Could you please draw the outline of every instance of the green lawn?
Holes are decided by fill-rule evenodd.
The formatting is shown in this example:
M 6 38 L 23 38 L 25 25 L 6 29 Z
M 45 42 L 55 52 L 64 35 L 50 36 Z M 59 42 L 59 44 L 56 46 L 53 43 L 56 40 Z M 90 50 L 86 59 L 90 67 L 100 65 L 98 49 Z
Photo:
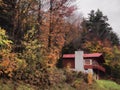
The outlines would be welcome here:
M 104 90 L 120 90 L 120 85 L 112 81 L 106 80 L 98 80 L 96 81 L 98 85 L 102 88 L 104 89 L 102 90 L 106 89 Z

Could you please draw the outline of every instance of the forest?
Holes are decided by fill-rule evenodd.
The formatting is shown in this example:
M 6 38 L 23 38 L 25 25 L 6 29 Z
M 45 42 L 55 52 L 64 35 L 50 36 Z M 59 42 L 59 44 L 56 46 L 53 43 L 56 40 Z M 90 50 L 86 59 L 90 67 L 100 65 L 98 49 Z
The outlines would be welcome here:
M 86 79 L 87 76 L 80 72 L 79 73 L 70 71 L 69 68 L 66 69 L 62 67 L 62 55 L 64 54 L 73 53 L 77 50 L 82 50 L 86 53 L 97 53 L 95 52 L 103 53 L 106 61 L 103 65 L 106 69 L 106 73 L 104 77 L 105 80 L 109 80 L 113 81 L 118 84 L 120 84 L 120 39 L 116 33 L 114 32 L 112 28 L 108 22 L 108 17 L 103 14 L 101 10 L 98 9 L 97 11 L 92 10 L 88 15 L 88 18 L 84 18 L 83 16 L 76 13 L 77 11 L 76 0 L 0 0 L 0 80 L 0 84 L 5 87 L 0 86 L 0 90 L 80 90 L 80 88 L 85 88 L 85 90 L 100 90 L 102 89 L 96 89 L 96 81 L 92 87 L 88 86 Z M 14 87 L 11 89 L 6 89 L 5 84 L 11 85 L 11 83 L 14 83 Z M 32 89 L 27 88 L 32 86 Z M 27 89 L 20 89 L 24 87 Z M 26 84 L 27 87 L 23 85 Z M 114 90 L 119 90 L 118 88 Z M 108 90 L 112 90 L 113 89 L 108 89 Z M 107 89 L 103 89 L 103 90 L 107 90 Z

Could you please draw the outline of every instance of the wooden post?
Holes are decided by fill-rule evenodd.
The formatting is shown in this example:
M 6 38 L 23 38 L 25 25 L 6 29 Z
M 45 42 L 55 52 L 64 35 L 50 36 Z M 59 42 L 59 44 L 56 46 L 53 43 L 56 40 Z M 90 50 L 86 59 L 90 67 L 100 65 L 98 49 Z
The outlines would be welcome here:
M 87 80 L 88 78 L 88 84 L 92 84 L 93 78 L 92 73 L 90 71 L 88 74 Z

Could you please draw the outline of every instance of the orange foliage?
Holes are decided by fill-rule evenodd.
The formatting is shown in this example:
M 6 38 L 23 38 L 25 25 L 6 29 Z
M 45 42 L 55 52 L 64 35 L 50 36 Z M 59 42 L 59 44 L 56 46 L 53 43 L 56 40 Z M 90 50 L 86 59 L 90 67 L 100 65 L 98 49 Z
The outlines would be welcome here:
M 62 48 L 64 45 L 66 39 L 66 35 L 70 30 L 70 23 L 69 25 L 67 21 L 66 21 L 64 17 L 67 17 L 66 14 L 72 14 L 75 9 L 75 7 L 74 6 L 64 5 L 66 2 L 71 2 L 71 0 L 67 0 L 63 2 L 59 1 L 55 1 L 55 0 L 54 1 L 50 0 L 51 6 L 50 5 L 50 10 L 46 12 L 42 11 L 41 10 L 42 16 L 42 17 L 39 24 L 40 24 L 39 27 L 40 31 L 39 40 L 42 45 L 41 50 L 43 51 L 43 55 L 45 56 L 45 58 L 46 61 L 44 61 L 48 63 L 46 64 L 52 67 L 53 65 L 54 67 L 57 62 L 58 58 L 60 57 L 60 53 L 62 49 Z M 75 30 L 73 29 L 72 29 L 73 31 Z M 62 18 L 61 16 L 62 13 Z
M 2 73 L 6 74 L 10 77 L 12 77 L 12 72 L 15 71 L 17 66 L 16 65 L 14 60 L 10 60 L 10 59 L 13 55 L 11 53 L 11 56 L 5 55 L 3 53 L 2 57 L 3 57 L 1 62 L 0 63 L 0 67 L 3 67 L 1 68 L 0 69 L 2 75 Z
M 26 67 L 25 63 L 19 64 L 23 61 L 19 59 L 18 59 L 16 55 L 13 53 L 11 53 L 6 50 L 6 52 L 4 52 L 4 51 L 0 53 L 1 57 L 2 55 L 2 60 L 0 62 L 0 75 L 3 75 L 1 74 L 5 75 L 5 74 L 9 76 L 10 77 L 14 76 L 13 75 L 13 72 L 16 71 L 16 70 L 21 68 L 21 69 Z
M 50 67 L 54 67 L 56 63 L 56 59 L 57 61 L 55 54 L 50 53 L 47 58 L 48 58 L 47 66 Z
M 93 80 L 93 78 L 92 73 L 88 73 L 88 78 L 87 76 L 88 82 L 88 84 L 92 84 Z
M 42 24 L 40 28 L 41 30 L 41 32 L 39 36 L 39 39 L 42 44 L 42 45 L 41 49 L 45 49 L 42 51 L 44 51 L 43 55 L 45 56 L 45 59 L 47 63 L 47 66 L 53 67 L 56 65 L 58 58 L 59 60 L 61 49 L 62 51 L 62 47 L 64 46 L 65 41 L 65 37 L 66 33 L 68 33 L 70 30 L 69 24 L 67 24 L 61 17 L 60 19 L 58 14 L 55 14 L 50 17 L 53 19 L 50 19 L 49 13 L 45 13 L 44 16 L 46 17 L 42 22 Z M 50 29 L 51 27 L 51 31 Z
M 94 53 L 99 52 L 105 54 L 105 58 L 107 62 L 108 61 L 112 59 L 113 58 L 112 47 L 109 47 L 111 46 L 107 43 L 109 42 L 105 43 L 101 41 L 95 41 L 97 42 L 93 41 L 86 41 L 88 42 L 84 43 L 83 48 L 87 50 L 89 52 L 96 52 Z M 107 46 L 107 44 L 108 44 L 108 45 Z

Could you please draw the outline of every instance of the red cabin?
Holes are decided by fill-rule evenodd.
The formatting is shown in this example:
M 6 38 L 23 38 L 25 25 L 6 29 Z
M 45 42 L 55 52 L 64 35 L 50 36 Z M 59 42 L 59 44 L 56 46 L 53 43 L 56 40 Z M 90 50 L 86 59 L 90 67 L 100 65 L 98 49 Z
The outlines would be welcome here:
M 104 75 L 105 69 L 102 65 L 104 62 L 105 64 L 105 61 L 102 53 L 96 53 L 84 54 L 83 51 L 76 51 L 75 54 L 64 54 L 63 57 L 63 67 L 67 67 L 69 65 L 70 68 L 77 71 L 81 71 L 85 73 L 91 72 L 97 80 L 98 78 L 99 80 L 99 75 L 100 77 L 103 73 Z

